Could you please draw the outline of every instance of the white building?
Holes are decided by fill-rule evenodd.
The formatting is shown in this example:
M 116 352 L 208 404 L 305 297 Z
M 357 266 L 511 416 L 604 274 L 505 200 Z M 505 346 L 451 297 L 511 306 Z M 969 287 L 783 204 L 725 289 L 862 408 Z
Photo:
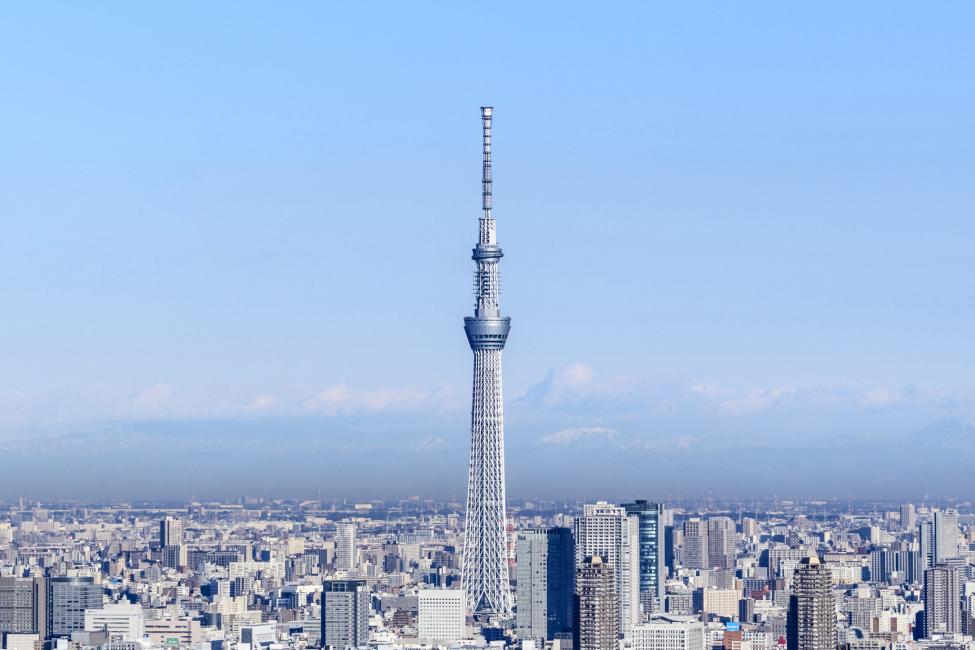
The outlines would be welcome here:
M 577 567 L 586 557 L 598 556 L 613 567 L 616 579 L 616 589 L 619 600 L 619 631 L 624 637 L 628 637 L 632 626 L 639 618 L 639 520 L 637 515 L 628 515 L 624 508 L 601 501 L 594 504 L 583 505 L 583 515 L 575 520 L 576 554 Z
M 336 550 L 336 570 L 343 571 L 349 572 L 354 571 L 357 565 L 356 538 L 356 527 L 355 523 L 349 522 L 340 522 L 336 524 L 336 536 L 335 540 Z
M 141 605 L 124 603 L 106 604 L 102 609 L 89 609 L 85 611 L 85 630 L 91 632 L 107 630 L 112 641 L 132 642 L 141 641 L 145 632 L 145 614 Z
M 734 589 L 716 589 L 711 588 L 702 590 L 703 596 L 703 611 L 709 614 L 713 614 L 720 617 L 737 620 L 739 613 L 739 606 L 740 592 Z
M 6 650 L 34 650 L 38 647 L 40 637 L 39 634 L 23 633 L 6 633 Z
M 262 648 L 267 648 L 276 642 L 275 624 L 271 623 L 269 624 L 249 625 L 241 627 L 240 632 L 240 640 L 242 644 L 248 644 L 252 650 L 259 650 Z
M 465 599 L 463 590 L 451 589 L 420 589 L 418 603 L 418 638 L 446 642 L 455 642 L 465 638 Z
M 651 618 L 649 622 L 635 625 L 632 629 L 631 637 L 633 650 L 704 650 L 705 646 L 704 624 L 692 616 L 661 615 Z

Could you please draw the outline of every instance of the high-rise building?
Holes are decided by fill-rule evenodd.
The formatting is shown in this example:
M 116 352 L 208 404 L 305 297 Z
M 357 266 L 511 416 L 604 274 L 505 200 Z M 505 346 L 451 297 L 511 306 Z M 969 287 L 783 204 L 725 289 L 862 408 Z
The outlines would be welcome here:
M 954 567 L 938 564 L 924 571 L 924 587 L 923 591 L 924 609 L 925 636 L 930 637 L 934 634 L 943 633 L 956 633 L 962 631 L 961 601 L 961 586 L 959 570 Z
M 572 617 L 576 559 L 574 539 L 570 529 L 561 527 L 522 530 L 518 534 L 516 546 L 517 566 L 517 628 L 519 638 L 554 640 L 557 634 L 571 633 L 573 628 Z
M 736 528 L 733 520 L 727 517 L 715 517 L 708 520 L 708 531 L 707 535 L 708 543 L 708 568 L 715 569 L 734 569 L 736 558 Z
M 479 222 L 479 238 L 472 254 L 476 266 L 474 287 L 475 299 L 474 317 L 465 317 L 465 331 L 474 356 L 471 438 L 462 578 L 469 610 L 475 613 L 507 615 L 510 611 L 510 592 L 508 572 L 505 502 L 504 433 L 502 375 L 502 353 L 510 327 L 510 318 L 500 316 L 500 275 L 498 267 L 503 252 L 497 243 L 495 221 L 493 216 L 492 167 L 492 107 L 482 107 L 483 149 L 482 184 L 482 215 Z
M 575 612 L 574 618 L 575 624 L 573 650 L 617 650 L 618 646 L 619 615 L 618 610 L 619 599 L 616 593 L 617 583 L 612 565 L 603 561 L 599 556 L 591 556 L 583 559 L 577 570 L 576 579 Z
M 168 516 L 160 521 L 160 547 L 173 546 L 182 544 L 182 537 L 183 529 L 181 520 Z
M 639 573 L 639 598 L 644 611 L 648 613 L 662 610 L 666 571 L 664 559 L 665 544 L 664 535 L 664 509 L 661 504 L 648 502 L 644 500 L 637 500 L 631 503 L 626 503 L 622 506 L 629 515 L 638 517 Z
M 870 554 L 870 577 L 872 582 L 884 583 L 889 581 L 892 573 L 895 571 L 895 555 L 889 546 L 880 546 L 873 549 Z
M 709 560 L 708 528 L 706 522 L 699 518 L 695 517 L 683 521 L 683 533 L 681 549 L 681 564 L 686 568 L 692 568 L 701 569 L 708 568 Z
M 326 580 L 323 584 L 321 615 L 321 646 L 333 650 L 344 650 L 368 645 L 369 639 L 368 621 L 370 613 L 370 595 L 365 580 L 356 579 L 346 580 Z
M 418 613 L 417 617 L 418 637 L 427 640 L 450 644 L 465 638 L 465 595 L 462 590 L 454 589 L 420 589 L 418 597 Z
M 355 523 L 351 522 L 337 522 L 336 527 L 335 550 L 335 557 L 336 569 L 340 571 L 354 571 L 357 565 L 357 531 Z
M 85 577 L 53 577 L 47 579 L 47 602 L 46 606 L 47 616 L 47 637 L 57 637 L 70 636 L 71 632 L 85 630 L 85 610 L 102 608 L 104 591 L 101 585 L 95 583 L 93 577 Z
M 911 503 L 900 505 L 900 525 L 902 530 L 909 531 L 913 531 L 916 525 L 917 517 L 916 507 Z
M 793 577 L 787 620 L 787 650 L 835 650 L 837 646 L 836 617 L 836 607 L 830 570 L 816 555 L 802 560 Z
M 758 527 L 758 523 L 756 519 L 748 517 L 744 517 L 741 521 L 741 529 L 743 537 L 747 539 L 752 538 L 758 535 L 759 528 Z
M 935 538 L 933 521 L 930 519 L 922 519 L 918 525 L 918 543 L 920 568 L 922 571 L 935 565 L 935 553 L 934 542 Z
M 600 557 L 602 562 L 612 567 L 616 585 L 615 592 L 618 598 L 618 632 L 625 637 L 629 632 L 631 625 L 639 620 L 639 518 L 635 515 L 629 515 L 624 508 L 612 505 L 606 502 L 583 505 L 583 515 L 575 519 L 576 555 L 577 566 L 587 557 Z
M 161 559 L 163 566 L 170 568 L 176 568 L 186 566 L 187 562 L 187 554 L 186 547 L 180 543 L 176 545 L 166 545 L 161 548 Z
M 933 533 L 934 537 L 933 544 L 933 565 L 942 564 L 947 560 L 958 557 L 959 527 L 957 510 L 953 509 L 935 510 L 933 518 Z
M 7 634 L 16 634 L 45 633 L 46 609 L 46 594 L 45 579 L 41 577 L 0 577 L 0 638 Z

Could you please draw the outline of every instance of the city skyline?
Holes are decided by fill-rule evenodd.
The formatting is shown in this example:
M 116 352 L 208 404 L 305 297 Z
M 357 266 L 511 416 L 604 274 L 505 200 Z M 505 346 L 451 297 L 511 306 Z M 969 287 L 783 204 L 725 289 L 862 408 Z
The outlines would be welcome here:
M 0 329 L 0 449 L 12 465 L 0 497 L 106 496 L 151 447 L 157 466 L 141 468 L 136 494 L 149 497 L 245 493 L 244 474 L 278 494 L 458 495 L 464 492 L 469 372 L 455 315 L 465 310 L 468 228 L 476 209 L 470 108 L 492 102 L 504 111 L 503 183 L 509 308 L 518 315 L 505 407 L 510 493 L 583 497 L 700 496 L 709 493 L 919 497 L 972 494 L 963 473 L 975 453 L 972 239 L 975 92 L 966 83 L 975 50 L 960 20 L 905 4 L 889 11 L 840 4 L 790 11 L 760 2 L 743 11 L 632 6 L 603 13 L 572 5 L 557 13 L 500 3 L 486 16 L 472 9 L 444 9 L 438 23 L 393 5 L 383 11 L 298 4 L 286 11 L 197 6 L 190 21 L 146 8 L 40 10 L 6 6 L 0 16 L 20 28 L 0 45 L 14 101 L 0 108 L 10 132 L 0 162 L 6 185 L 0 274 L 6 318 Z M 764 463 L 747 485 L 723 472 L 729 461 Z M 456 37 L 484 30 L 506 40 L 500 53 Z M 260 476 L 272 445 L 287 476 Z M 167 484 L 167 466 L 188 468 L 184 484 Z M 387 335 L 391 313 L 407 346 Z M 56 472 L 44 477 L 30 468 L 40 458 Z M 572 314 L 553 329 L 551 314 Z

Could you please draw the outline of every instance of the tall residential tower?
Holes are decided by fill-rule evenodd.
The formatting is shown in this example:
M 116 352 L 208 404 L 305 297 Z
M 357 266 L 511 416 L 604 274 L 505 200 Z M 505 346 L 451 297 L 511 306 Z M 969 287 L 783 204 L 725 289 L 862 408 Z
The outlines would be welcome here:
M 496 240 L 495 222 L 492 213 L 492 180 L 491 151 L 492 107 L 482 107 L 483 144 L 482 215 L 479 221 L 479 238 L 472 257 L 476 266 L 474 281 L 475 307 L 474 316 L 465 318 L 465 331 L 474 356 L 470 455 L 463 565 L 463 581 L 468 607 L 471 613 L 509 615 L 510 599 L 506 542 L 504 449 L 504 434 L 501 361 L 511 319 L 501 316 L 499 303 L 500 277 L 498 265 L 503 253 Z

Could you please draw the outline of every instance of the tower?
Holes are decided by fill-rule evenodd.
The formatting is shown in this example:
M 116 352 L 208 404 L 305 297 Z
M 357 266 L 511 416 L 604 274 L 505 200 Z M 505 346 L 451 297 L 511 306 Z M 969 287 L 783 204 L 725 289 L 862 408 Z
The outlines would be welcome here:
M 614 650 L 619 647 L 618 639 L 619 619 L 618 599 L 616 591 L 616 581 L 613 568 L 610 564 L 605 563 L 600 556 L 589 556 L 581 562 L 576 574 L 575 617 L 573 650 Z
M 500 278 L 498 265 L 503 253 L 496 240 L 495 222 L 492 213 L 492 180 L 491 151 L 492 107 L 481 107 L 483 134 L 482 215 L 479 221 L 479 238 L 472 257 L 476 267 L 474 279 L 475 308 L 473 317 L 465 317 L 465 331 L 474 356 L 470 455 L 462 578 L 468 607 L 471 613 L 509 615 L 510 601 L 506 541 L 503 405 L 501 363 L 503 350 L 510 327 L 510 318 L 501 316 L 499 306 Z
M 355 648 L 368 645 L 369 639 L 370 593 L 365 580 L 358 579 L 324 580 L 323 587 L 321 613 L 321 647 L 339 650 L 346 648 Z
M 961 632 L 961 607 L 960 602 L 961 586 L 959 572 L 957 568 L 942 564 L 938 564 L 924 571 L 924 588 L 923 592 L 924 610 L 925 636 L 929 638 L 934 634 L 941 633 L 946 634 Z
M 182 544 L 182 520 L 167 516 L 160 521 L 160 547 L 173 546 Z
M 646 613 L 658 611 L 662 608 L 664 596 L 665 576 L 664 553 L 665 548 L 663 531 L 664 527 L 664 510 L 662 505 L 642 500 L 621 504 L 628 514 L 637 516 L 639 529 L 639 591 L 641 604 Z
M 684 521 L 683 526 L 683 544 L 681 550 L 681 563 L 684 567 L 700 569 L 708 568 L 709 558 L 708 527 L 705 521 L 695 517 Z
M 793 577 L 793 592 L 790 598 L 787 619 L 787 650 L 835 650 L 837 645 L 836 626 L 836 607 L 832 587 L 831 573 L 827 566 L 821 563 L 815 555 L 802 560 Z
M 639 519 L 637 515 L 628 514 L 625 508 L 612 505 L 603 501 L 583 506 L 583 514 L 575 519 L 576 556 L 577 565 L 581 565 L 587 557 L 599 557 L 602 563 L 612 568 L 615 582 L 614 592 L 617 598 L 616 620 L 619 634 L 627 639 L 633 624 L 639 621 Z
M 715 517 L 708 520 L 708 569 L 734 569 L 736 560 L 736 533 L 734 521 L 727 517 Z
M 553 640 L 557 635 L 571 633 L 573 628 L 572 617 L 576 558 L 572 529 L 560 527 L 527 529 L 520 531 L 517 538 L 517 628 L 519 638 Z
M 356 546 L 357 540 L 357 532 L 355 523 L 351 522 L 340 522 L 336 524 L 336 538 L 335 536 L 336 556 L 335 564 L 338 571 L 354 571 L 358 563 L 356 562 L 357 552 Z

